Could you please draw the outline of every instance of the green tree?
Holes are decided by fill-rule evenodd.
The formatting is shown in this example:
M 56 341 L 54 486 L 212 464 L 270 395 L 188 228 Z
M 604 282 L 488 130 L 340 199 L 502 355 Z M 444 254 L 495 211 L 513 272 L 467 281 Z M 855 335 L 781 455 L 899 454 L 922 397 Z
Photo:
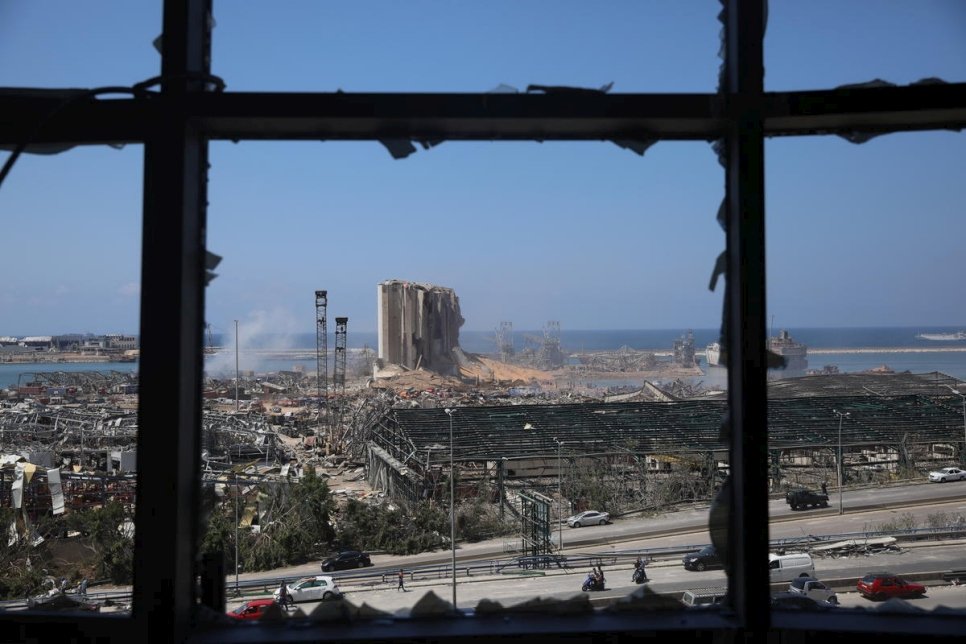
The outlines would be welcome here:
M 316 474 L 315 469 L 309 466 L 304 471 L 300 480 L 294 487 L 292 493 L 292 503 L 296 510 L 302 516 L 302 527 L 313 535 L 313 545 L 327 547 L 335 537 L 335 532 L 330 522 L 331 515 L 336 507 L 326 480 Z

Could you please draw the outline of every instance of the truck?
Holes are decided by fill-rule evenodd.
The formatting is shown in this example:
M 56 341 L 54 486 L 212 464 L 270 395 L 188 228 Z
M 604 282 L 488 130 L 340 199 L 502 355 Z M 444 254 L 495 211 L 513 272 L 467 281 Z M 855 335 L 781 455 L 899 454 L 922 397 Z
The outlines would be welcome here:
M 818 493 L 807 489 L 800 489 L 790 491 L 786 493 L 786 502 L 790 505 L 793 510 L 806 509 L 812 507 L 828 507 L 828 498 L 827 494 Z
M 819 602 L 825 601 L 833 604 L 837 604 L 838 600 L 836 592 L 814 577 L 799 577 L 792 580 L 787 592 L 801 594 Z

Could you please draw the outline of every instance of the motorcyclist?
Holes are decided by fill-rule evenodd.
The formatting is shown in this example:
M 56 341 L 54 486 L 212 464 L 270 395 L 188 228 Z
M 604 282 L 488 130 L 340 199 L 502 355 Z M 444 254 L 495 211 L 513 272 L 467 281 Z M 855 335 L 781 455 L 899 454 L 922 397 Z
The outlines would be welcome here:
M 632 575 L 632 580 L 638 583 L 649 581 L 646 573 L 644 560 L 639 556 L 636 561 L 634 573 Z

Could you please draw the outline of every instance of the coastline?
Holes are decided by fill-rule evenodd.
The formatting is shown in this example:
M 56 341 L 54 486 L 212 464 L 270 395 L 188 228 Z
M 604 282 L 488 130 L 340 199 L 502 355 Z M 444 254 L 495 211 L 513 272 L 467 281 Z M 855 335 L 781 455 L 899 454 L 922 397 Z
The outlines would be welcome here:
M 966 352 L 966 346 L 958 347 L 947 347 L 880 347 L 858 348 L 826 348 L 816 349 L 808 348 L 808 355 L 837 354 L 864 354 L 887 353 L 960 353 Z
M 938 353 L 943 354 L 966 353 L 966 346 L 942 346 L 940 347 L 881 347 L 837 348 L 808 348 L 808 355 L 843 354 L 857 355 L 870 354 L 923 354 Z M 17 359 L 0 361 L 0 365 L 61 364 L 86 364 L 126 362 L 137 362 L 128 360 L 120 360 L 115 356 L 44 355 L 40 356 L 29 356 L 34 359 Z M 285 360 L 316 360 L 315 349 L 304 348 L 300 349 L 259 349 L 241 349 L 240 354 L 263 358 Z M 648 351 L 658 357 L 669 357 L 674 354 L 666 349 L 660 350 L 635 349 L 639 351 Z M 571 355 L 588 355 L 596 353 L 611 353 L 620 349 L 572 352 Z M 217 350 L 206 355 L 233 354 L 232 350 Z M 707 351 L 699 349 L 695 351 L 695 355 L 705 357 Z

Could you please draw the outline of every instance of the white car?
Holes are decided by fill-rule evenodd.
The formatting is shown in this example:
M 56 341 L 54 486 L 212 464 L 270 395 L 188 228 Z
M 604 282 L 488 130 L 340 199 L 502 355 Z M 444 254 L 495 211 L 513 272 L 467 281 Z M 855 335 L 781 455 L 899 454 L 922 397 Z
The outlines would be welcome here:
M 948 467 L 937 471 L 929 472 L 928 478 L 930 482 L 943 482 L 955 480 L 961 480 L 966 479 L 966 471 L 955 467 Z
M 589 510 L 567 518 L 567 523 L 570 527 L 577 528 L 587 525 L 602 525 L 610 523 L 610 518 L 609 513 Z
M 316 576 L 299 579 L 292 584 L 287 585 L 288 593 L 294 602 L 314 601 L 334 599 L 341 597 L 341 593 L 330 576 Z M 274 601 L 279 602 L 280 592 L 277 588 L 273 594 Z

